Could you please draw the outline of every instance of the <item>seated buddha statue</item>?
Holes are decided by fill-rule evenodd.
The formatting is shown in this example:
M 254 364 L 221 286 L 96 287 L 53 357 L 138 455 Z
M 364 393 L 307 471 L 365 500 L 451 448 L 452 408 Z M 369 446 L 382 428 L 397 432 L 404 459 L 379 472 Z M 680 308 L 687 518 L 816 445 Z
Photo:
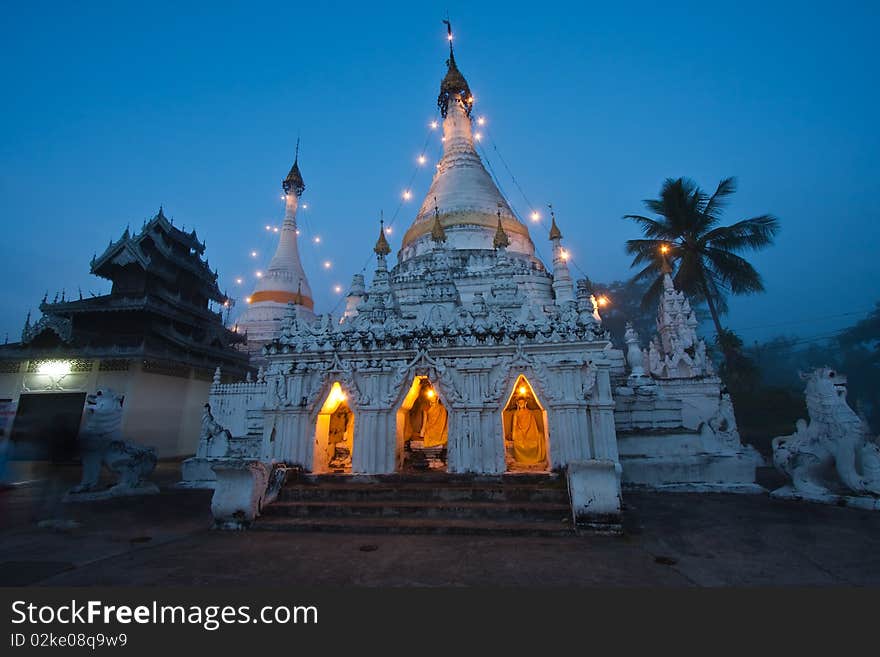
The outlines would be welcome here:
M 513 455 L 516 463 L 524 465 L 534 465 L 542 463 L 546 460 L 546 452 L 543 433 L 538 426 L 534 411 L 527 408 L 527 400 L 523 397 L 516 399 L 516 409 L 513 413 L 511 432 L 511 437 L 513 444 Z
M 425 447 L 433 447 L 444 445 L 447 441 L 447 412 L 445 408 L 439 401 L 436 395 L 429 395 L 428 403 L 423 407 L 421 427 L 419 434 L 423 441 Z

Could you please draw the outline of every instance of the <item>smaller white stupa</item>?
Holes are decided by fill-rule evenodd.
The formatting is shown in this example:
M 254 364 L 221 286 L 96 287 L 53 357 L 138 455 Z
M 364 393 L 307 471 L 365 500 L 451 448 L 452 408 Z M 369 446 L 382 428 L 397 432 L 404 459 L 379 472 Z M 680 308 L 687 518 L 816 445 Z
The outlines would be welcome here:
M 314 319 L 314 303 L 311 290 L 302 265 L 298 249 L 298 230 L 296 216 L 300 198 L 306 188 L 298 164 L 299 141 L 297 142 L 295 160 L 287 176 L 282 182 L 286 206 L 284 219 L 277 248 L 267 270 L 259 280 L 252 294 L 246 298 L 247 308 L 237 322 L 237 331 L 247 335 L 247 348 L 253 362 L 260 360 L 263 346 L 280 335 L 282 318 L 291 311 L 287 304 L 293 304 L 293 308 L 299 318 L 309 320 Z

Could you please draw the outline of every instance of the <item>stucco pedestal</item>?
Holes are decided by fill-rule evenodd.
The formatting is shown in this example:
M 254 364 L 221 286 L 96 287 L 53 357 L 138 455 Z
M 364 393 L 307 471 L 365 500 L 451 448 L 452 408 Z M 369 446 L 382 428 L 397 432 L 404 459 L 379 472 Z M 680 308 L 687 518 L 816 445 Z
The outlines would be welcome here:
M 211 508 L 216 529 L 239 530 L 246 529 L 261 512 L 269 480 L 270 468 L 259 460 L 225 459 L 214 462 L 211 467 L 217 478 L 211 504 Z
M 567 480 L 574 525 L 578 529 L 619 533 L 621 528 L 620 466 L 611 460 L 589 460 L 570 463 L 567 468 Z

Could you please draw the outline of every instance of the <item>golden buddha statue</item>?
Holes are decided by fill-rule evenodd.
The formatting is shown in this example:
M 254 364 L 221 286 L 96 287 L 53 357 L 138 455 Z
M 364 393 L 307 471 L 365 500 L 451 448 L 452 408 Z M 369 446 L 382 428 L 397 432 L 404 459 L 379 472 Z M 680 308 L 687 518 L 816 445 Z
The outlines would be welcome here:
M 522 465 L 535 465 L 543 463 L 546 459 L 546 451 L 543 433 L 540 429 L 535 416 L 535 412 L 527 407 L 527 400 L 524 396 L 516 399 L 516 408 L 513 412 L 511 427 L 511 437 L 513 444 L 513 454 L 515 462 Z
M 337 445 L 335 444 L 348 442 L 348 438 L 351 413 L 346 405 L 342 404 L 337 409 L 331 416 L 329 421 L 328 442 L 331 446 Z
M 422 410 L 421 427 L 419 435 L 423 441 L 423 447 L 433 447 L 444 445 L 447 441 L 447 412 L 445 408 L 439 401 L 436 394 L 433 390 L 429 390 L 426 394 L 428 401 Z

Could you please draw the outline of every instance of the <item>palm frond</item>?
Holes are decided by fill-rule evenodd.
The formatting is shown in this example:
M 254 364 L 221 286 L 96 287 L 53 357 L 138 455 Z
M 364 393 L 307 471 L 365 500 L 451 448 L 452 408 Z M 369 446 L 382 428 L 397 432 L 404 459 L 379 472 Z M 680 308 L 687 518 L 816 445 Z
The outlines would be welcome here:
M 763 291 L 764 287 L 760 275 L 748 261 L 738 255 L 722 249 L 706 248 L 705 255 L 714 276 L 718 278 L 719 282 L 729 287 L 730 291 L 735 294 L 750 294 Z
M 660 247 L 668 243 L 664 240 L 646 239 L 635 239 L 626 241 L 625 250 L 628 254 L 635 256 L 630 266 L 634 267 L 645 262 L 657 261 L 659 264 Z
M 703 213 L 712 219 L 715 224 L 720 218 L 721 211 L 727 204 L 727 197 L 736 192 L 736 181 L 735 177 L 728 177 L 719 182 L 715 192 L 708 200 L 704 208 Z
M 642 298 L 640 305 L 641 310 L 645 311 L 655 306 L 662 292 L 663 286 L 663 276 L 656 276 L 656 277 L 646 291 Z
M 713 229 L 703 236 L 702 240 L 708 247 L 730 251 L 748 249 L 757 250 L 772 244 L 775 236 L 779 230 L 779 224 L 778 219 L 771 215 L 762 215 L 757 217 L 746 219 L 731 225 Z
M 640 225 L 644 234 L 648 237 L 667 239 L 669 234 L 669 227 L 663 222 L 640 215 L 624 215 L 623 219 L 628 219 L 634 221 Z

